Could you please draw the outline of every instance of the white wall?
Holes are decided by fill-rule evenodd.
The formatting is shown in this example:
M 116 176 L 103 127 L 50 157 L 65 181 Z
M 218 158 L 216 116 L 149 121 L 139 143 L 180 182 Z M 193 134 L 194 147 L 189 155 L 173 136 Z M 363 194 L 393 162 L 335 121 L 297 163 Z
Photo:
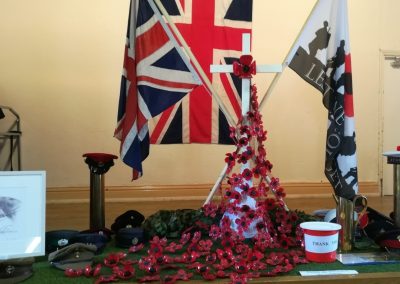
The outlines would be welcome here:
M 128 12 L 129 0 L 108 1 L 104 0 L 69 1 L 53 0 L 2 0 L 0 4 L 0 105 L 12 106 L 20 115 L 22 120 L 22 160 L 24 170 L 47 170 L 48 187 L 83 186 L 89 183 L 89 173 L 81 154 L 88 152 L 102 152 L 118 154 L 119 143 L 113 136 L 115 125 Z M 378 147 L 379 49 L 400 50 L 400 20 L 395 13 L 400 9 L 400 1 L 390 0 L 350 0 L 349 7 L 350 40 L 352 55 L 353 83 L 360 181 L 378 181 Z M 267 148 L 270 160 L 274 165 L 273 173 L 285 182 L 300 181 L 326 181 L 323 171 L 326 127 L 326 111 L 322 106 L 320 94 L 287 68 L 263 111 L 265 126 L 269 133 Z M 130 169 L 119 160 L 107 175 L 106 185 L 144 185 L 213 183 L 224 165 L 224 154 L 232 149 L 228 146 L 208 145 L 152 145 L 150 157 L 144 162 L 144 177 L 132 183 Z M 253 43 L 253 55 L 259 63 L 281 63 L 314 4 L 315 0 L 254 0 Z M 256 82 L 260 96 L 266 91 L 272 75 L 257 75 Z

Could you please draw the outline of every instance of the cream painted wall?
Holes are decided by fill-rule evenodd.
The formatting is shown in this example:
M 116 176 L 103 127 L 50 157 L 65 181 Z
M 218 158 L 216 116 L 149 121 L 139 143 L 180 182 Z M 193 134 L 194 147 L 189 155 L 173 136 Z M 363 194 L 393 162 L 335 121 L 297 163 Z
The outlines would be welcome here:
M 118 153 L 118 141 L 113 138 L 118 100 L 129 0 L 110 1 L 106 0 L 67 1 L 55 0 L 2 0 L 0 4 L 0 33 L 1 41 L 0 64 L 0 104 L 11 106 L 20 114 L 22 122 L 22 161 L 24 170 L 46 170 L 48 187 L 85 186 L 89 183 L 89 172 L 81 154 L 87 152 Z M 349 5 L 349 19 L 359 165 L 359 181 L 378 181 L 378 147 L 379 49 L 400 50 L 400 20 L 395 13 L 400 7 L 400 2 L 393 0 L 350 0 Z M 263 111 L 265 125 L 270 134 L 267 144 L 270 159 L 274 166 L 273 174 L 285 182 L 302 181 L 326 181 L 323 171 L 326 124 L 326 112 L 322 106 L 320 94 L 287 68 Z M 151 155 L 144 163 L 144 177 L 132 183 L 130 179 L 130 169 L 119 160 L 107 174 L 106 183 L 111 186 L 124 185 L 189 184 L 213 183 L 224 165 L 224 154 L 232 149 L 228 146 L 208 145 L 159 145 L 151 147 Z M 315 0 L 254 0 L 253 53 L 258 63 L 281 63 L 314 4 Z M 257 75 L 256 82 L 260 96 L 265 92 L 271 79 L 271 75 Z

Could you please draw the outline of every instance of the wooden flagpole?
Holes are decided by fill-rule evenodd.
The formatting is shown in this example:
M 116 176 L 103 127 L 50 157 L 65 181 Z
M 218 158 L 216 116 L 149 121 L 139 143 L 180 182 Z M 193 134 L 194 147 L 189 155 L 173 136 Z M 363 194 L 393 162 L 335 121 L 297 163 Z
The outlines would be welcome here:
M 160 10 L 162 14 L 166 19 L 172 30 L 184 49 L 187 55 L 190 59 L 195 67 L 202 80 L 205 84 L 208 90 L 211 94 L 218 104 L 221 110 L 226 117 L 230 126 L 235 126 L 236 124 L 233 118 L 227 110 L 226 106 L 216 92 L 212 85 L 212 84 L 202 68 L 196 58 L 191 51 L 186 42 L 174 23 L 163 5 L 160 0 L 154 0 Z M 148 0 L 150 4 L 153 3 L 153 0 Z M 153 11 L 156 13 L 158 11 Z
M 265 104 L 266 100 L 270 95 L 274 89 L 283 72 L 283 70 L 287 67 L 288 63 L 289 62 L 287 62 L 289 55 L 303 32 L 304 29 L 306 25 L 314 11 L 319 1 L 320 0 L 317 0 L 314 5 L 310 13 L 304 23 L 301 29 L 293 43 L 290 48 L 283 62 L 282 63 L 282 69 L 283 69 L 281 73 L 276 73 L 271 83 L 266 92 L 262 98 L 259 104 L 260 111 Z

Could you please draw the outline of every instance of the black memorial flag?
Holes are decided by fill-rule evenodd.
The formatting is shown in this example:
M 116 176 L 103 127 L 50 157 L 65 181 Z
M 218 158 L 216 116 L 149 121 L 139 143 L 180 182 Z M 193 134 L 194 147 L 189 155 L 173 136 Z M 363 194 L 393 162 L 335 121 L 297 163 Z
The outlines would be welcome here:
M 296 73 L 322 93 L 324 106 L 328 109 L 328 123 L 326 145 L 325 174 L 334 189 L 336 195 L 349 199 L 353 198 L 358 191 L 357 164 L 354 120 L 351 59 L 348 30 L 347 5 L 347 0 L 319 0 L 304 27 L 303 31 L 289 54 L 287 63 Z

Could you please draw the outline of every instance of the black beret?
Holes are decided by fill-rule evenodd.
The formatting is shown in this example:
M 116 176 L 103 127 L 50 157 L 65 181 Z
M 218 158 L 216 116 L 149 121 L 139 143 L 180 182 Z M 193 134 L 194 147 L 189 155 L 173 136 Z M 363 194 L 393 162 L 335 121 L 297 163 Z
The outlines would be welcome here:
M 143 230 L 142 228 L 121 228 L 116 235 L 115 239 L 116 243 L 117 246 L 123 248 L 128 248 L 134 245 L 137 245 L 143 243 L 144 239 L 144 235 Z
M 70 244 L 79 243 L 95 245 L 96 247 L 96 253 L 100 253 L 104 248 L 109 240 L 107 236 L 105 235 L 94 233 L 81 233 L 74 235 L 70 240 Z
M 113 230 L 116 234 L 120 229 L 125 228 L 131 228 L 140 227 L 143 222 L 145 218 L 141 213 L 135 210 L 129 210 L 124 213 L 116 218 L 114 223 L 111 226 L 112 232 Z
M 75 230 L 53 230 L 55 231 L 50 231 L 46 232 L 45 237 L 45 246 L 46 254 L 48 254 L 52 252 L 62 248 L 70 244 L 70 240 L 71 238 L 79 233 L 79 231 Z

